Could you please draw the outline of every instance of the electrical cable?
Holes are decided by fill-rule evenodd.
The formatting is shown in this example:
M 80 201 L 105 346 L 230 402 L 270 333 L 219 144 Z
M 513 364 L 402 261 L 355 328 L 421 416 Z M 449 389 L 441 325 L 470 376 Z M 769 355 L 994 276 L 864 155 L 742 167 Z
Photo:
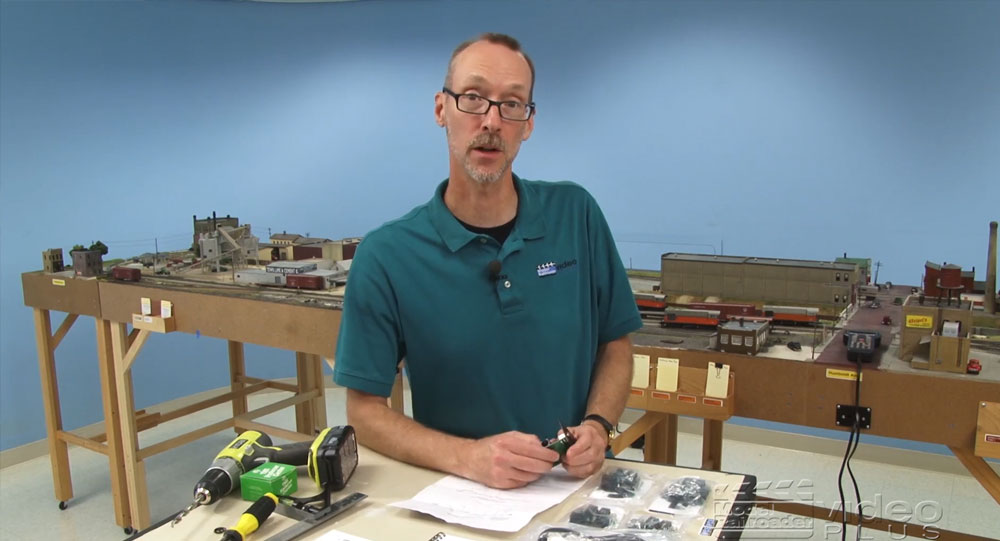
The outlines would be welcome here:
M 846 502 L 843 489 L 843 474 L 846 467 L 853 485 L 856 498 L 856 507 L 858 514 L 857 539 L 860 540 L 862 513 L 860 493 L 856 479 L 850 466 L 850 461 L 856 451 L 860 438 L 860 395 L 861 373 L 861 358 L 857 357 L 857 367 L 855 393 L 854 417 L 845 453 L 838 476 L 838 487 L 841 505 L 842 517 L 842 541 L 846 541 L 847 517 Z
M 863 512 L 859 488 L 850 463 L 854 455 L 860 441 L 860 436 L 861 428 L 860 424 L 861 416 L 860 408 L 861 364 L 861 360 L 859 356 L 857 359 L 857 371 L 855 401 L 855 409 L 854 428 L 856 435 L 853 446 L 847 458 L 847 469 L 853 485 L 856 499 L 858 522 L 856 532 L 856 541 L 861 541 L 861 535 L 863 516 Z

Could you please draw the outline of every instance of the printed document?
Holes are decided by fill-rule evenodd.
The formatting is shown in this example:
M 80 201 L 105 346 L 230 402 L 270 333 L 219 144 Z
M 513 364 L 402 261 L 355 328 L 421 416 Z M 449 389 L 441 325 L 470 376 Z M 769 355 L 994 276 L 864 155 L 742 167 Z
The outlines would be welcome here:
M 422 490 L 412 499 L 391 504 L 396 507 L 427 513 L 448 522 L 492 531 L 515 532 L 527 525 L 535 515 L 561 502 L 582 486 L 586 479 L 580 479 L 570 476 L 561 465 L 528 486 L 515 489 L 505 490 L 490 488 L 476 482 L 454 476 L 448 476 Z

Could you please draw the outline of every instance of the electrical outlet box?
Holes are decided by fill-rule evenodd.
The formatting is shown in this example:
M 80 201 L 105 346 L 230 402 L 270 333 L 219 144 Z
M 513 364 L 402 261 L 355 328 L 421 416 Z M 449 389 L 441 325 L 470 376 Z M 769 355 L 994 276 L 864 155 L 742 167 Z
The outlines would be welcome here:
M 857 411 L 859 415 L 859 424 L 860 428 L 867 429 L 871 429 L 872 411 L 870 407 L 860 407 L 856 408 L 852 405 L 836 404 L 836 425 L 843 427 L 853 427 Z

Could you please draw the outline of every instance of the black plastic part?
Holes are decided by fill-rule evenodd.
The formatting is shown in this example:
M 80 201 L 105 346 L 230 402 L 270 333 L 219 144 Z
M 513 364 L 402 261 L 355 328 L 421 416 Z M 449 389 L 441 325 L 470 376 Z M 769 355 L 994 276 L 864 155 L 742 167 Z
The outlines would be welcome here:
M 67 509 L 68 505 L 69 504 L 65 501 L 60 501 L 58 504 L 58 508 L 59 510 L 63 510 Z
M 856 406 L 841 404 L 837 404 L 836 409 L 836 425 L 842 427 L 854 427 Z M 859 407 L 857 409 L 860 416 L 858 420 L 860 428 L 867 429 L 871 429 L 872 411 L 870 407 Z
M 282 446 L 282 448 L 270 457 L 270 461 L 294 466 L 302 466 L 307 464 L 310 452 L 312 441 L 305 441 Z
M 125 527 L 123 530 L 125 535 L 129 535 L 130 536 L 132 535 L 137 531 L 131 527 Z

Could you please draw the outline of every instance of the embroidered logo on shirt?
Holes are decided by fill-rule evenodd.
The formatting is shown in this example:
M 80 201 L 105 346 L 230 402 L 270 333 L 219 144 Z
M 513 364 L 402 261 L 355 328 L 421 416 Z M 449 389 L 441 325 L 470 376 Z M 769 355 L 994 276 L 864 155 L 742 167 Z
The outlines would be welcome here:
M 577 265 L 577 259 L 573 259 L 557 264 L 551 261 L 536 266 L 537 275 L 540 277 L 545 277 L 555 275 L 560 270 Z

